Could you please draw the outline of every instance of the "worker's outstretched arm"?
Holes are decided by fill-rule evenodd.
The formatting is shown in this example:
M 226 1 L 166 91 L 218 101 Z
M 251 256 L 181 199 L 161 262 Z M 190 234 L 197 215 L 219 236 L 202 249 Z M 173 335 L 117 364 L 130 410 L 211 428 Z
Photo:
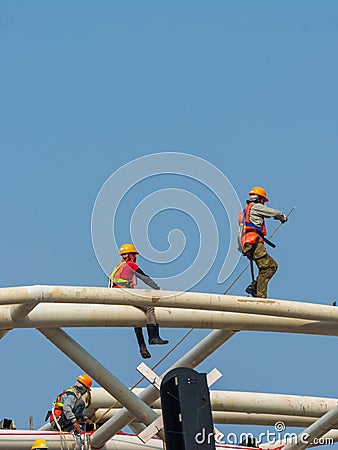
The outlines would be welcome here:
M 279 220 L 284 223 L 288 220 L 287 216 L 281 211 L 268 207 L 265 205 L 258 203 L 257 202 L 252 208 L 250 212 L 250 217 L 252 220 L 254 224 L 255 222 L 255 217 L 260 218 L 258 217 L 265 218 L 273 218 L 277 220 Z
M 136 277 L 140 279 L 142 281 L 147 285 L 153 289 L 158 290 L 160 289 L 159 285 L 151 278 L 146 274 L 139 268 L 135 271 L 135 273 Z

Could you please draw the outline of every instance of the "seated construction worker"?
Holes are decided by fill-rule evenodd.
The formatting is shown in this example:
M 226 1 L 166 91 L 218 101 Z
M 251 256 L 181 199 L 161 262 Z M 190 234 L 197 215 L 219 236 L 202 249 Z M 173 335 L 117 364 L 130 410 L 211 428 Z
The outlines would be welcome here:
M 109 277 L 108 287 L 117 288 L 133 288 L 136 286 L 138 278 L 150 287 L 156 290 L 160 289 L 156 282 L 143 272 L 136 263 L 136 258 L 139 253 L 135 248 L 133 244 L 128 243 L 121 246 L 118 253 L 122 256 L 122 261 L 114 268 Z M 168 340 L 162 340 L 159 335 L 159 327 L 156 321 L 154 306 L 144 307 L 140 306 L 139 308 L 145 313 L 148 333 L 148 343 L 151 345 L 159 345 L 168 344 Z M 134 329 L 139 346 L 140 353 L 143 358 L 150 358 L 151 356 L 146 346 L 142 330 L 142 327 L 134 327 Z
M 85 397 L 87 397 L 90 392 L 92 381 L 91 377 L 85 374 L 81 375 L 79 375 L 74 385 L 59 394 L 54 403 L 54 407 L 50 415 L 50 424 L 52 429 L 62 431 L 73 431 L 77 434 L 80 434 L 82 430 L 79 423 L 86 423 L 90 424 L 93 422 L 83 413 L 86 406 Z
M 37 439 L 33 444 L 31 448 L 31 450 L 42 449 L 47 449 L 49 448 L 47 442 L 43 439 Z
M 284 223 L 289 219 L 283 212 L 264 206 L 268 200 L 265 189 L 261 187 L 253 187 L 249 193 L 249 199 L 246 201 L 247 205 L 239 214 L 238 220 L 239 224 L 239 247 L 242 252 L 250 261 L 252 277 L 252 283 L 245 291 L 255 297 L 267 298 L 268 283 L 279 267 L 277 263 L 267 252 L 264 242 L 273 247 L 276 246 L 265 237 L 267 233 L 264 218 L 273 218 L 279 220 Z M 257 280 L 254 280 L 253 267 L 253 260 L 259 269 Z

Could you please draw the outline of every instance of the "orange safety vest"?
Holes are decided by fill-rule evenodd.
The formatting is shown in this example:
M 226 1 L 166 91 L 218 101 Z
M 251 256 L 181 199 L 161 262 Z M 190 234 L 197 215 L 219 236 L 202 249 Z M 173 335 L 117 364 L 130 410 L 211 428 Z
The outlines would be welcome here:
M 263 226 L 259 227 L 250 222 L 250 211 L 254 204 L 255 203 L 250 203 L 239 213 L 238 220 L 240 227 L 240 242 L 243 249 L 245 244 L 254 244 L 257 242 L 263 242 L 263 237 L 267 234 L 264 219 L 262 225 Z
M 111 287 L 130 288 L 134 287 L 137 283 L 137 279 L 134 273 L 132 275 L 130 272 L 132 269 L 129 271 L 126 270 L 127 261 L 122 261 L 114 268 L 109 277 L 109 286 Z

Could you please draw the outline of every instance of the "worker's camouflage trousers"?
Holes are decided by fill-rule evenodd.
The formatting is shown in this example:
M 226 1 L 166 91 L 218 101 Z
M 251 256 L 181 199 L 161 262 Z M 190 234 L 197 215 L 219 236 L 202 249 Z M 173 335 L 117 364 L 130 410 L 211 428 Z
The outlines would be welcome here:
M 268 283 L 278 269 L 278 265 L 276 261 L 268 254 L 264 245 L 262 242 L 259 242 L 253 254 L 253 258 L 259 270 L 257 278 L 257 297 L 263 298 L 267 298 L 267 291 Z M 243 250 L 243 254 L 250 259 L 250 252 L 252 248 L 252 244 L 245 244 Z

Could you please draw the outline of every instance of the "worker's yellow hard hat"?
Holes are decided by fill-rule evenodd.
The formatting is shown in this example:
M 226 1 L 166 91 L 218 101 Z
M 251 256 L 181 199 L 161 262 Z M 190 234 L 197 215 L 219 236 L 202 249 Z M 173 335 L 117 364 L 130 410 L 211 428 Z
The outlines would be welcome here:
M 264 198 L 267 203 L 269 201 L 266 195 L 266 191 L 265 189 L 261 187 L 255 186 L 250 190 L 249 195 L 258 195 Z
M 139 253 L 135 248 L 133 244 L 127 243 L 128 244 L 124 244 L 120 247 L 119 252 L 120 255 L 131 253 L 139 254 Z
M 31 448 L 31 450 L 40 449 L 47 449 L 49 448 L 47 442 L 43 439 L 37 439 L 33 444 Z
M 78 376 L 77 381 L 78 381 L 82 384 L 89 389 L 91 388 L 92 384 L 92 378 L 86 374 L 83 374 Z

